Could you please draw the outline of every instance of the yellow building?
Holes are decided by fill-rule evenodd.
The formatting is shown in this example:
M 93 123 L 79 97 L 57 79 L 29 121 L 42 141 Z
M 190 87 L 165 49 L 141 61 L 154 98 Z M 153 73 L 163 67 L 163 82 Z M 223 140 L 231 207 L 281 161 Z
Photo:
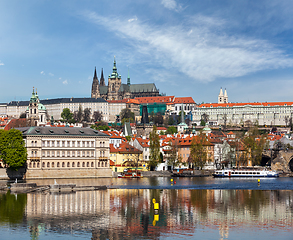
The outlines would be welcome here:
M 136 148 L 125 142 L 121 144 L 120 143 L 119 147 L 116 147 L 112 144 L 110 144 L 110 167 L 112 168 L 113 172 L 123 172 L 124 170 L 129 168 L 133 170 L 146 171 L 147 171 L 147 164 L 143 159 L 143 152 Z

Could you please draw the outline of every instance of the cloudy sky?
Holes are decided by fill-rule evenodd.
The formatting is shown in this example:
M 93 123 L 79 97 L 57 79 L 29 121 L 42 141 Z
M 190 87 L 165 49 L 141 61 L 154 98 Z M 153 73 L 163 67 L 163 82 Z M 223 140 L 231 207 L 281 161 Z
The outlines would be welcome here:
M 1 0 L 0 8 L 0 102 L 9 102 L 13 100 L 29 100 L 33 87 L 37 88 L 40 99 L 64 97 L 90 97 L 91 86 L 94 68 L 97 67 L 99 77 L 103 67 L 105 77 L 112 73 L 113 59 L 116 55 L 118 72 L 122 77 L 122 81 L 126 84 L 128 68 L 132 83 L 155 83 L 163 94 L 179 96 L 191 96 L 197 103 L 206 102 L 216 102 L 221 87 L 227 89 L 230 102 L 283 101 L 293 101 L 293 1 L 289 0 L 254 1 L 214 0 L 97 0 L 68 0 L 64 1 L 38 0 L 23 1 L 11 0 Z

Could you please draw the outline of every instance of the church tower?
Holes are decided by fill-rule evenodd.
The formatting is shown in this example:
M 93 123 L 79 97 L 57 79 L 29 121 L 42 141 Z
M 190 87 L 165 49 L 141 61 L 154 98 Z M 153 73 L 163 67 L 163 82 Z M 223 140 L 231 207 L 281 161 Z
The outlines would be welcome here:
M 224 103 L 228 103 L 228 97 L 227 92 L 225 87 L 224 98 Z
M 225 90 L 224 95 L 221 87 L 220 92 L 218 96 L 218 101 L 219 105 L 221 103 L 228 103 L 228 97 L 226 89 Z
M 115 57 L 114 56 L 114 61 L 112 74 L 110 76 L 109 74 L 108 83 L 108 100 L 119 100 L 119 98 L 118 93 L 121 86 L 121 75 L 118 74 L 117 70 Z
M 99 82 L 96 71 L 96 67 L 94 73 L 93 81 L 92 85 L 91 98 L 99 98 L 100 96 L 99 86 Z
M 221 104 L 219 103 L 224 103 L 224 95 L 222 89 L 221 87 L 220 92 L 218 96 L 218 103 Z
M 38 104 L 39 100 L 34 91 L 34 87 L 33 89 L 32 96 L 31 96 L 28 108 L 27 114 L 27 118 L 30 122 L 30 125 L 33 126 L 38 126 L 38 118 L 39 120 L 38 113 Z

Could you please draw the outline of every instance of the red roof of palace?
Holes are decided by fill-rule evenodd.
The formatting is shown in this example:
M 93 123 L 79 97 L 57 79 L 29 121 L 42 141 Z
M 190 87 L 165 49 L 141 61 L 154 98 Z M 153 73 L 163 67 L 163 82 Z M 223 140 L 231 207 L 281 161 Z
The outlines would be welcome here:
M 192 97 L 175 97 L 174 104 L 185 103 L 192 103 L 194 104 L 195 102 Z
M 132 146 L 128 143 L 126 142 L 122 142 L 124 143 L 121 143 L 119 147 L 115 148 L 112 143 L 111 145 L 110 143 L 110 153 L 134 153 L 139 154 L 137 153 L 141 154 L 143 152 L 138 149 Z
M 135 100 L 138 100 L 140 104 L 151 103 L 169 103 L 174 101 L 174 96 L 158 96 L 156 97 L 136 97 Z

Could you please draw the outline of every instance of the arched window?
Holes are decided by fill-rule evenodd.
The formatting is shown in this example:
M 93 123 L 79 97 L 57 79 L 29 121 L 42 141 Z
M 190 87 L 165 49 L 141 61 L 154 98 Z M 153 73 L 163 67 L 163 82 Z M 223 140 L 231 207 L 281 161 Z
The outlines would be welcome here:
M 94 167 L 94 163 L 92 161 L 91 163 L 91 167 Z
M 73 161 L 72 163 L 72 167 L 75 167 L 75 163 Z
M 43 162 L 42 165 L 43 169 L 45 166 L 45 162 Z
M 87 167 L 89 167 L 89 162 L 87 162 Z
M 100 162 L 98 162 L 98 167 L 100 167 Z
M 51 165 L 53 169 L 54 166 L 54 162 L 53 161 Z
M 68 161 L 67 166 L 68 167 L 70 167 L 70 163 Z
M 35 162 L 33 162 L 33 168 L 37 167 L 36 166 Z
M 115 86 L 113 82 L 112 86 L 112 90 L 114 93 L 115 89 Z
M 101 162 L 101 167 L 103 167 L 103 162 Z
M 29 168 L 32 168 L 32 163 L 30 161 L 29 165 Z
M 78 162 L 77 165 L 77 167 L 80 167 L 80 162 Z
M 50 163 L 48 161 L 47 165 L 48 169 L 50 167 Z
M 37 145 L 37 141 L 35 141 L 35 148 Z
M 57 167 L 59 168 L 60 167 L 60 163 L 58 161 L 57 163 Z
M 32 148 L 34 145 L 34 141 L 31 141 Z
M 105 162 L 105 167 L 107 167 L 107 162 Z
M 62 163 L 62 167 L 65 167 L 65 163 L 63 161 Z
M 82 167 L 85 167 L 85 162 L 83 162 L 82 165 Z

